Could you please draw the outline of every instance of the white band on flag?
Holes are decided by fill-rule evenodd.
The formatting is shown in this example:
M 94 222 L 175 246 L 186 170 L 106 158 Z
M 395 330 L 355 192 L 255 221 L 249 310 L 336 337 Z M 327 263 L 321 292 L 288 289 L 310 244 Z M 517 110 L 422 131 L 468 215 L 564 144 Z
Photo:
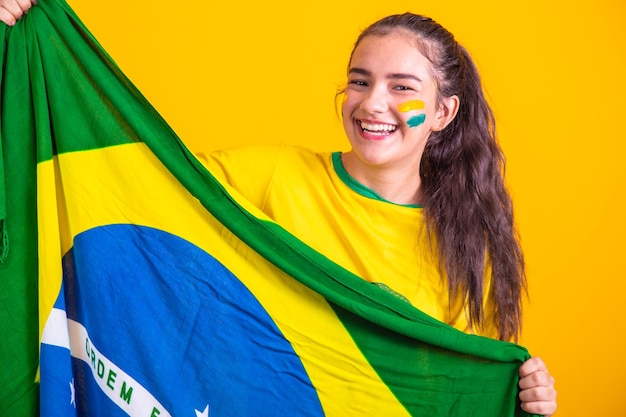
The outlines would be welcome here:
M 95 347 L 85 327 L 76 321 L 68 319 L 64 310 L 54 308 L 51 313 L 46 323 L 42 337 L 42 344 L 47 344 L 69 349 L 72 356 L 88 364 L 92 372 L 94 380 L 105 395 L 131 417 L 171 417 L 170 413 L 162 406 L 154 396 L 134 379 L 106 357 Z

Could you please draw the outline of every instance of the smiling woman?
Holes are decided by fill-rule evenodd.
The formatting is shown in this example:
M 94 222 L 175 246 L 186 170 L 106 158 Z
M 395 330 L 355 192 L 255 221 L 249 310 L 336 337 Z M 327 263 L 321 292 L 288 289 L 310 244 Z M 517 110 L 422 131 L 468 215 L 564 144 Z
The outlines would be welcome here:
M 434 131 L 440 131 L 452 121 L 458 109 L 458 97 L 454 95 L 443 100 L 438 100 L 437 82 L 433 75 L 432 63 L 414 46 L 411 34 L 399 32 L 385 36 L 366 36 L 356 47 L 351 58 L 342 110 L 345 130 L 353 149 L 342 156 L 343 163 L 349 173 L 359 182 L 373 189 L 384 198 L 398 204 L 421 204 L 421 195 L 420 161 L 429 136 Z
M 302 150 L 277 149 L 273 151 L 244 149 L 216 152 L 206 158 L 206 164 L 283 226 L 317 250 L 371 282 L 382 284 L 432 316 L 463 331 L 508 340 L 516 338 L 520 329 L 522 297 L 526 285 L 523 257 L 514 226 L 511 199 L 504 185 L 504 157 L 496 141 L 494 116 L 485 99 L 479 75 L 468 53 L 447 30 L 429 18 L 408 13 L 384 18 L 364 30 L 358 39 L 350 57 L 342 107 L 343 125 L 352 149 L 345 153 L 317 154 Z M 550 415 L 556 410 L 554 381 L 539 358 L 532 358 L 520 368 L 521 406 L 528 412 Z M 266 158 L 257 158 L 262 151 Z
M 232 187 L 281 226 L 318 251 L 360 277 L 390 291 L 436 319 L 463 332 L 505 340 L 515 340 L 520 330 L 522 298 L 525 290 L 524 261 L 515 230 L 510 196 L 504 185 L 503 168 L 504 158 L 496 140 L 493 116 L 483 94 L 480 78 L 468 52 L 456 42 L 452 34 L 429 18 L 409 13 L 390 16 L 374 23 L 360 35 L 350 57 L 342 107 L 344 129 L 352 148 L 348 152 L 318 153 L 290 147 L 256 147 L 226 150 L 200 156 L 211 173 Z M 539 358 L 532 358 L 520 367 L 521 406 L 526 412 L 550 415 L 556 410 L 554 381 Z M 14 0 L 0 0 L 0 19 L 11 25 L 31 4 Z

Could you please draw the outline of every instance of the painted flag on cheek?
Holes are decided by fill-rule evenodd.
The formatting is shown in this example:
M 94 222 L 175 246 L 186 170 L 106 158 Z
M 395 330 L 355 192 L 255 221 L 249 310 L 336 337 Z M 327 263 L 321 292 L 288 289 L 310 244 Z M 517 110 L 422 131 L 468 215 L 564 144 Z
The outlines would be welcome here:
M 401 113 L 405 114 L 407 118 L 406 121 L 407 126 L 411 128 L 417 127 L 423 124 L 426 120 L 426 116 L 423 112 L 425 108 L 425 103 L 420 100 L 409 100 L 411 101 L 404 102 L 398 105 L 398 109 Z
M 3 303 L 0 310 L 2 381 L 0 416 L 44 415 L 48 416 L 370 416 L 525 416 L 517 401 L 517 368 L 529 355 L 521 346 L 461 333 L 329 261 L 273 222 L 203 167 L 105 53 L 67 4 L 57 0 L 42 0 L 14 28 L 0 27 L 2 61 L 1 131 L 3 162 L 1 196 L 5 255 L 0 266 Z

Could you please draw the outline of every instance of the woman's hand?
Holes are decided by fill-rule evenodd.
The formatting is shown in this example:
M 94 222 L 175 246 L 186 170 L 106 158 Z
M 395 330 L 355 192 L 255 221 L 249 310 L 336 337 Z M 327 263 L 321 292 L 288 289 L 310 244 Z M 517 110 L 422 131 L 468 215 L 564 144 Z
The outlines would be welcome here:
M 36 0 L 0 0 L 0 21 L 1 21 L 10 26 L 14 25 L 18 19 L 28 12 L 32 5 L 36 4 Z
M 554 379 L 549 373 L 543 361 L 539 357 L 534 357 L 523 363 L 519 370 L 520 379 L 519 384 L 521 391 L 519 395 L 522 409 L 528 413 L 549 416 L 555 413 L 557 407 L 556 400 L 557 393 L 554 387 Z

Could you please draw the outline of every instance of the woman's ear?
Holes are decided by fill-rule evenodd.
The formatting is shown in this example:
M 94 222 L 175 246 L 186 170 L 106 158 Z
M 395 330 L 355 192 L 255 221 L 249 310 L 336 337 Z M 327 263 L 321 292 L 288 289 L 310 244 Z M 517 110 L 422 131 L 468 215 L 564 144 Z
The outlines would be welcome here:
M 460 101 L 457 95 L 454 95 L 443 99 L 440 104 L 435 116 L 435 122 L 433 126 L 433 131 L 440 131 L 444 129 L 455 117 L 458 111 Z

